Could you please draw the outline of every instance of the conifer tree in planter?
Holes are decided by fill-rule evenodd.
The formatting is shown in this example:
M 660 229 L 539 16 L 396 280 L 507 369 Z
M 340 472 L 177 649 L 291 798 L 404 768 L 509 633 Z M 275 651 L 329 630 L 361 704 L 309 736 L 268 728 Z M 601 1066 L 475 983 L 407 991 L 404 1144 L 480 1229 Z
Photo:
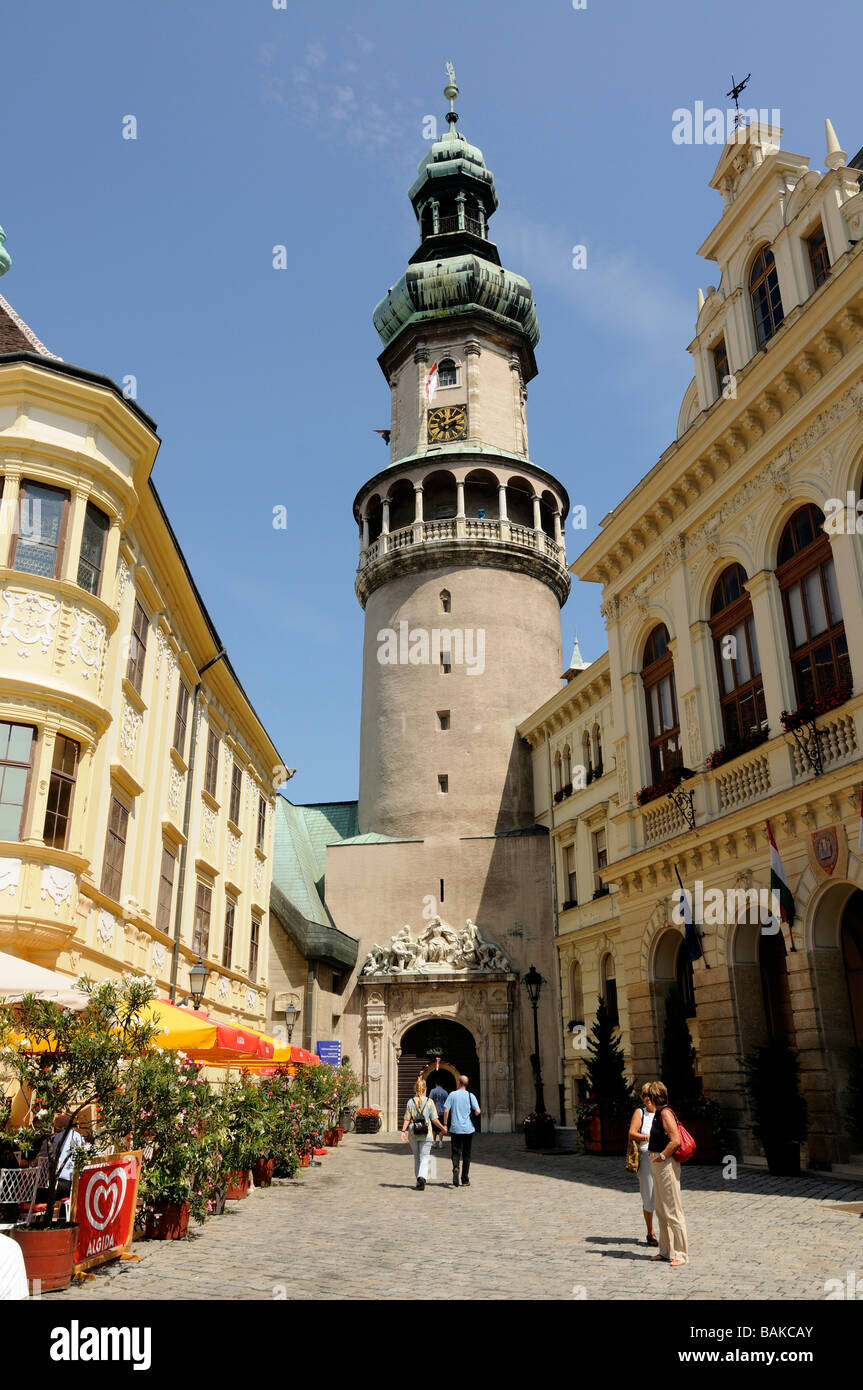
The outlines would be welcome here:
M 58 1219 L 55 1209 L 63 1147 L 81 1112 L 128 1085 L 157 1031 L 157 1025 L 141 1019 L 141 1012 L 155 994 L 153 981 L 142 976 L 95 984 L 84 976 L 76 985 L 91 995 L 89 1006 L 78 1012 L 27 994 L 20 1003 L 0 1006 L 0 1074 L 19 1083 L 31 1104 L 32 1123 L 3 1136 L 35 1152 L 45 1141 L 47 1166 L 45 1211 L 32 1224 L 13 1230 L 13 1237 L 22 1245 L 29 1279 L 40 1278 L 42 1291 L 68 1287 L 72 1273 L 78 1226 Z M 54 1120 L 61 1115 L 67 1118 L 54 1136 Z M 79 1167 L 85 1154 L 79 1150 Z
M 723 1122 L 719 1105 L 702 1094 L 701 1082 L 696 1072 L 696 1052 L 692 1042 L 683 994 L 675 983 L 668 988 L 665 1001 L 665 1016 L 661 1060 L 661 1078 L 668 1090 L 670 1105 L 690 1130 L 696 1145 L 695 1162 L 718 1162 L 724 1146 Z
M 856 1145 L 863 1149 L 863 1043 L 851 1049 L 849 1075 L 846 1093 L 846 1111 L 849 1134 Z
M 608 1154 L 621 1154 L 625 1152 L 630 1116 L 635 1103 L 632 1084 L 625 1076 L 626 1063 L 617 1024 L 612 1023 L 606 1000 L 600 999 L 595 1020 L 591 1028 L 587 1046 L 589 1057 L 586 1066 L 587 1100 L 576 1108 L 576 1124 L 584 1140 L 587 1151 Z
M 743 1058 L 744 1090 L 752 1110 L 755 1136 L 762 1144 L 771 1175 L 795 1176 L 800 1174 L 800 1146 L 807 1134 L 807 1105 L 800 1092 L 798 1056 L 784 1037 L 774 1037 L 766 1044 L 752 1050 Z

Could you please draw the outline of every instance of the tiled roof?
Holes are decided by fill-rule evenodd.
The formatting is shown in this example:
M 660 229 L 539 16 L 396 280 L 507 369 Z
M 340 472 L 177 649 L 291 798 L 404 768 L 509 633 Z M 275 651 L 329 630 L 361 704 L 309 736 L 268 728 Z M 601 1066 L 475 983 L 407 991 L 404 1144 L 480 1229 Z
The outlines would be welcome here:
M 20 352 L 34 352 L 53 360 L 62 361 L 57 355 L 50 352 L 4 298 L 0 295 L 0 354 Z
M 273 883 L 308 921 L 322 925 L 332 925 L 324 900 L 324 881 L 326 850 L 329 845 L 339 843 L 355 835 L 358 829 L 357 802 L 327 803 L 298 807 L 282 795 L 277 798 L 273 863 Z

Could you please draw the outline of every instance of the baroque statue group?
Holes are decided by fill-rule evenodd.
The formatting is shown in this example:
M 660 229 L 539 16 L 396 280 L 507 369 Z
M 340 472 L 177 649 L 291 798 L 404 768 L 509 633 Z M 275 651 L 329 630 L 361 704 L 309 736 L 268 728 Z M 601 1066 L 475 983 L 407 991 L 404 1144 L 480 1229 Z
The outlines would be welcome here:
M 503 951 L 496 945 L 483 939 L 475 923 L 468 918 L 462 931 L 457 931 L 435 915 L 419 937 L 414 939 L 410 926 L 406 924 L 392 939 L 389 947 L 373 945 L 366 957 L 362 970 L 362 975 L 417 973 L 427 973 L 434 970 L 508 972 L 512 968 Z

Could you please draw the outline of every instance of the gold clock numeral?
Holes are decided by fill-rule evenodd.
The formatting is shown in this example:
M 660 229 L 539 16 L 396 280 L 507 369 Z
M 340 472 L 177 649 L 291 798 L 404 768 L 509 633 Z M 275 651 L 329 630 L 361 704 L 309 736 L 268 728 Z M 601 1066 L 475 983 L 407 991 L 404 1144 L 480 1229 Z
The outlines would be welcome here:
M 435 408 L 428 412 L 427 430 L 429 442 L 448 442 L 467 437 L 467 410 L 465 404 Z

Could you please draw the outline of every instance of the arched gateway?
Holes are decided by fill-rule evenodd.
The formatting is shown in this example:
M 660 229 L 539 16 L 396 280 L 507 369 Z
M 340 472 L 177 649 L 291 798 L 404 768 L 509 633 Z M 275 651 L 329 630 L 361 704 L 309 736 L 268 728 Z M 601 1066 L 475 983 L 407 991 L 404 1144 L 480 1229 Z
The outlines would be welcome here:
M 516 977 L 501 949 L 483 938 L 470 920 L 460 932 L 435 917 L 416 940 L 407 926 L 393 937 L 390 946 L 369 952 L 359 983 L 363 992 L 364 1039 L 363 1060 L 369 1103 L 381 1109 L 385 1128 L 397 1129 L 418 1074 L 430 1079 L 437 1069 L 436 1058 L 440 1056 L 442 1084 L 452 1086 L 457 1074 L 466 1073 L 484 1111 L 485 1129 L 510 1133 L 514 1124 L 512 1008 Z

